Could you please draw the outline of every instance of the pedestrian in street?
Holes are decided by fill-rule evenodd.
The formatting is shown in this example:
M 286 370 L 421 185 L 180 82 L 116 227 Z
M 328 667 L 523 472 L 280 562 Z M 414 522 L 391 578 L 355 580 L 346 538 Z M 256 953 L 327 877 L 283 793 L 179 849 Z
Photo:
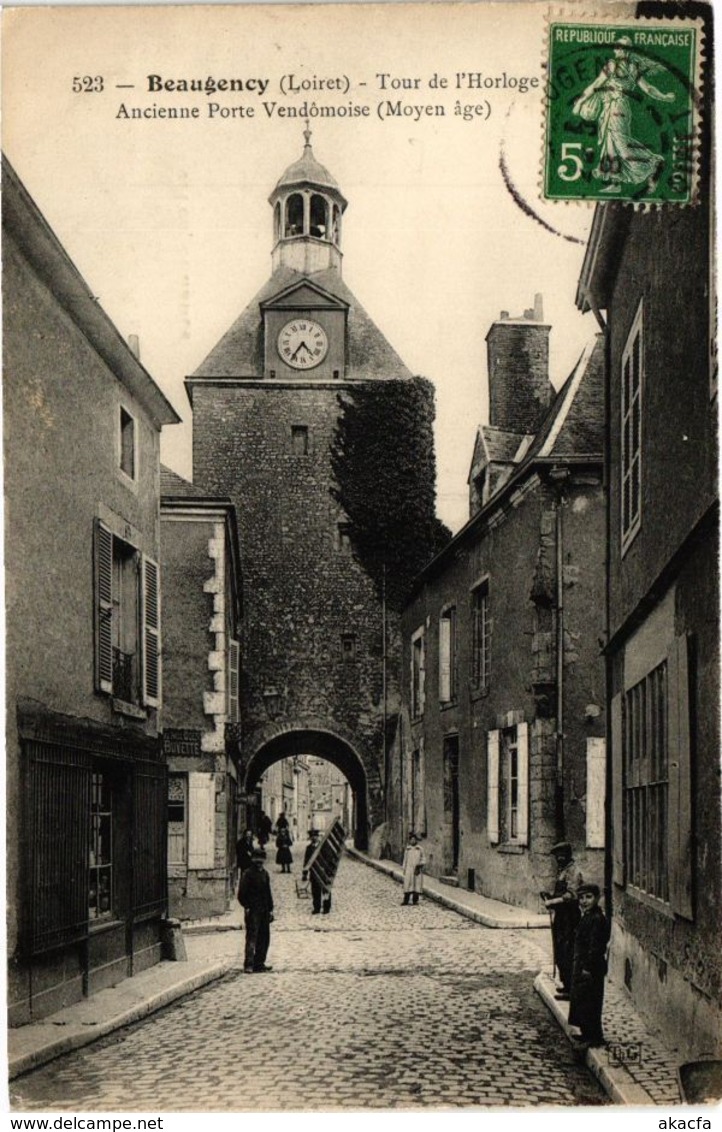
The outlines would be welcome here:
M 244 872 L 241 878 L 238 891 L 238 899 L 244 910 L 245 928 L 246 934 L 244 968 L 246 973 L 269 972 L 272 968 L 265 963 L 270 942 L 270 925 L 273 921 L 273 901 L 269 875 L 264 866 L 266 855 L 262 849 L 255 849 L 252 855 L 252 866 Z
M 277 833 L 284 829 L 289 830 L 289 824 L 285 812 L 282 812 L 277 819 L 276 824 L 276 829 Z
M 604 981 L 607 971 L 606 955 L 609 936 L 608 921 L 599 905 L 600 889 L 596 884 L 582 884 L 578 889 L 581 917 L 576 933 L 574 945 L 572 983 L 569 1017 L 569 1025 L 580 1029 L 579 1048 L 598 1047 L 604 1044 L 602 1021 L 602 1011 L 604 991 Z
M 241 876 L 251 865 L 254 846 L 254 836 L 252 830 L 246 828 L 239 839 L 236 844 L 236 863 Z
M 425 856 L 415 833 L 411 832 L 408 838 L 408 842 L 404 854 L 402 866 L 403 872 L 403 905 L 408 905 L 410 898 L 414 906 L 418 904 L 420 894 L 423 890 L 423 871 L 425 864 Z
M 264 811 L 261 811 L 259 822 L 258 836 L 258 842 L 261 848 L 264 848 L 270 837 L 272 832 L 273 824 L 270 818 L 266 815 Z
M 568 1000 L 571 992 L 574 939 L 580 916 L 577 894 L 579 887 L 583 882 L 583 878 L 573 859 L 572 848 L 569 842 L 563 841 L 554 845 L 550 851 L 555 858 L 557 869 L 557 876 L 553 893 L 544 892 L 540 894 L 547 908 L 552 914 L 552 922 L 551 926 L 554 961 L 561 984 L 556 996 L 560 1000 Z
M 292 840 L 290 832 L 287 826 L 279 828 L 276 839 L 276 863 L 281 865 L 281 872 L 290 874 L 293 861 L 291 850 Z
M 311 870 L 310 877 L 312 900 L 312 914 L 328 914 L 331 909 L 331 892 L 325 888 L 315 873 Z M 309 842 L 305 849 L 303 865 L 302 880 L 306 881 L 309 876 L 308 864 L 319 846 L 319 831 L 312 828 L 309 832 Z

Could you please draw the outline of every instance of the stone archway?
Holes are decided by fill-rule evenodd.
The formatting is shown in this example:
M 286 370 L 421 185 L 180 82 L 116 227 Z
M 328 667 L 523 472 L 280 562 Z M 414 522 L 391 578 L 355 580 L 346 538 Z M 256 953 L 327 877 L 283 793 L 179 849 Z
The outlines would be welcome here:
M 321 729 L 303 728 L 293 728 L 277 734 L 260 745 L 250 758 L 245 775 L 245 788 L 247 793 L 252 793 L 261 776 L 272 764 L 284 758 L 302 755 L 313 755 L 326 760 L 338 768 L 346 777 L 353 793 L 355 816 L 354 843 L 357 849 L 368 849 L 369 826 L 368 813 L 368 787 L 366 771 L 359 755 L 349 743 L 332 732 Z

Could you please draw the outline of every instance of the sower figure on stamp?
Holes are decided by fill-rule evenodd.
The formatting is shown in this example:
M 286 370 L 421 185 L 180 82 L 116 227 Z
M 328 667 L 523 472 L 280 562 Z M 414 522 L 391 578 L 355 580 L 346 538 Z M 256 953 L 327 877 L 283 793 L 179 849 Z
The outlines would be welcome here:
M 245 912 L 245 925 L 246 935 L 244 969 L 247 973 L 271 971 L 271 967 L 266 966 L 265 962 L 270 942 L 270 925 L 273 920 L 273 901 L 269 876 L 264 866 L 265 856 L 264 850 L 254 850 L 252 857 L 252 866 L 243 873 L 238 890 L 238 899 Z
M 403 874 L 403 905 L 408 905 L 411 898 L 413 904 L 417 906 L 423 887 L 423 871 L 425 863 L 425 858 L 423 850 L 419 844 L 416 834 L 411 832 L 408 838 L 408 843 L 405 850 L 402 866 Z
M 551 852 L 555 859 L 558 872 L 553 893 L 540 893 L 545 905 L 553 914 L 551 930 L 555 965 L 562 985 L 557 997 L 561 999 L 568 999 L 571 993 L 574 937 L 581 916 L 576 892 L 584 880 L 573 859 L 571 845 L 567 842 L 559 842 L 552 847 Z
M 607 919 L 599 906 L 600 890 L 596 884 L 584 884 L 577 890 L 582 914 L 575 936 L 571 1000 L 568 1020 L 570 1025 L 579 1028 L 581 1035 L 578 1045 L 597 1047 L 603 1045 L 602 1012 L 604 989 L 604 981 L 607 971 L 606 953 L 609 937 L 609 929 Z

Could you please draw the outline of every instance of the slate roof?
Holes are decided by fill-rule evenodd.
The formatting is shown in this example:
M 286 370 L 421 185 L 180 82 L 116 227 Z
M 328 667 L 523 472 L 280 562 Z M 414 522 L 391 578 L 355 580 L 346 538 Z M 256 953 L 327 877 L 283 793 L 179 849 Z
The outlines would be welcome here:
M 334 189 L 337 195 L 343 199 L 339 186 L 335 179 L 325 167 L 318 162 L 314 155 L 310 144 L 306 144 L 301 158 L 289 165 L 277 182 L 273 196 L 280 188 L 309 183 L 321 187 Z
M 604 357 L 603 336 L 599 333 L 585 348 L 576 366 L 558 393 L 527 454 L 527 460 L 533 460 L 536 456 L 559 457 L 602 453 L 604 442 Z
M 261 378 L 264 365 L 262 323 L 260 304 L 269 301 L 292 285 L 307 280 L 333 295 L 348 305 L 347 337 L 348 351 L 347 379 L 391 378 L 411 378 L 411 373 L 335 270 L 331 268 L 312 273 L 304 273 L 283 265 L 277 269 L 193 374 L 194 378 L 215 377 Z
M 512 462 L 525 434 L 501 429 L 495 426 L 483 425 L 481 430 L 490 462 Z
M 160 469 L 160 480 L 161 496 L 181 497 L 190 499 L 207 497 L 202 490 L 167 467 L 161 464 Z

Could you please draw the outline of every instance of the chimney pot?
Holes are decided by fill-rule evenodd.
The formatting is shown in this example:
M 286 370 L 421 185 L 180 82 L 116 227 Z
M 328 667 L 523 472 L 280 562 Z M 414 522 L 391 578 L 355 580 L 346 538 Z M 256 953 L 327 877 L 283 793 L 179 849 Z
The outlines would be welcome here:
M 543 322 L 543 295 L 540 293 L 536 293 L 534 299 L 534 318 L 536 321 Z
M 509 317 L 509 312 L 503 309 L 500 313 L 500 320 L 507 320 Z
M 135 334 L 128 335 L 128 344 L 129 348 L 135 357 L 140 361 L 139 337 Z

